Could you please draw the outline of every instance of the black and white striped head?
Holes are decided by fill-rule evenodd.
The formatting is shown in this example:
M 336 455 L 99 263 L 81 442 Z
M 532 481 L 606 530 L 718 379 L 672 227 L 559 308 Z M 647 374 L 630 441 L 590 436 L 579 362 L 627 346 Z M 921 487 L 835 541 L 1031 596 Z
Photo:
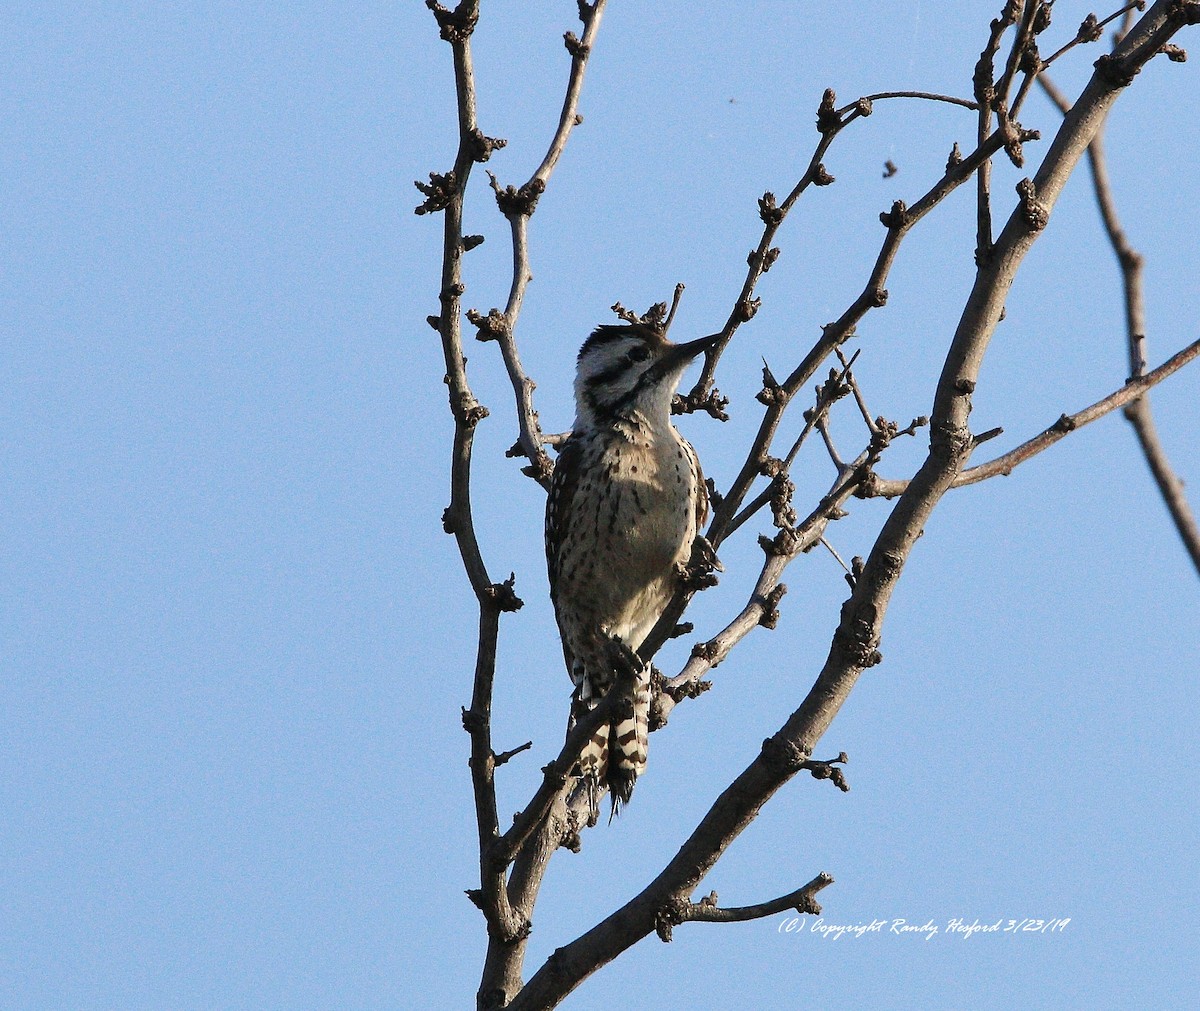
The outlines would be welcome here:
M 674 344 L 653 328 L 636 324 L 600 325 L 587 339 L 579 352 L 575 385 L 577 409 L 576 430 L 609 424 L 615 419 L 640 415 L 650 424 L 669 424 L 671 402 L 687 365 L 714 343 L 715 337 L 708 337 L 682 344 Z

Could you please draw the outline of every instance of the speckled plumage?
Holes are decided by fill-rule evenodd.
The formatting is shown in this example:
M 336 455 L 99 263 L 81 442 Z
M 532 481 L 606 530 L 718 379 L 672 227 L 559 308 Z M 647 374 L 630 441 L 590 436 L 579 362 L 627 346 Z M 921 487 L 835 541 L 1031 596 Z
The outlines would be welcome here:
M 575 685 L 572 719 L 602 698 L 615 681 L 610 640 L 614 638 L 636 651 L 658 620 L 678 585 L 678 567 L 689 560 L 693 542 L 707 514 L 707 495 L 696 453 L 670 423 L 670 403 L 687 363 L 708 346 L 704 340 L 676 346 L 651 329 L 637 326 L 598 327 L 580 351 L 576 384 L 577 416 L 571 436 L 561 447 L 547 504 L 546 543 L 551 590 L 568 670 Z M 614 810 L 629 799 L 636 779 L 646 769 L 650 665 L 643 664 L 637 679 L 632 717 L 624 715 L 597 733 L 580 757 L 580 773 L 585 787 L 591 791 L 593 819 L 600 787 L 611 789 Z

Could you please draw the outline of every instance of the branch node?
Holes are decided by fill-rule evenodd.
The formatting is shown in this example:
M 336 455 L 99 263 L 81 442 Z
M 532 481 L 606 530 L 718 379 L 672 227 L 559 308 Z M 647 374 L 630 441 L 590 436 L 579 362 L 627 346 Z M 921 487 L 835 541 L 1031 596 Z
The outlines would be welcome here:
M 1032 231 L 1042 231 L 1046 226 L 1049 219 L 1049 209 L 1045 204 L 1037 199 L 1036 188 L 1032 180 L 1025 178 L 1018 183 L 1016 189 L 1020 197 L 1022 212 L 1026 223 Z
M 747 261 L 748 266 L 754 266 L 756 262 L 760 264 L 760 270 L 764 273 L 769 271 L 780 254 L 780 249 L 777 247 L 771 247 L 760 256 L 758 249 L 753 250 L 748 254 Z
M 829 186 L 836 181 L 834 177 L 828 173 L 823 163 L 818 163 L 814 171 L 812 179 L 813 184 L 819 187 Z
M 774 478 L 784 471 L 784 462 L 779 458 L 770 456 L 766 456 L 759 464 L 759 472 L 762 476 Z
M 1076 41 L 1082 44 L 1093 42 L 1101 38 L 1103 31 L 1096 14 L 1090 12 L 1077 29 Z
M 782 406 L 786 404 L 789 398 L 786 390 L 776 379 L 764 359 L 763 370 L 763 387 L 756 396 L 756 400 L 765 406 Z
M 1067 433 L 1074 431 L 1077 427 L 1076 421 L 1064 412 L 1051 427 L 1053 431 Z
M 524 602 L 514 593 L 515 579 L 515 573 L 510 573 L 510 577 L 502 583 L 494 583 L 487 587 L 484 592 L 486 597 L 499 612 L 514 612 L 520 609 Z
M 964 426 L 943 423 L 931 425 L 930 440 L 931 452 L 939 459 L 945 461 L 959 460 L 964 458 L 971 448 L 971 436 L 969 430 Z
M 462 236 L 462 244 L 464 252 L 468 252 L 479 246 L 485 241 L 485 236 L 478 234 L 471 234 Z
M 842 121 L 836 109 L 836 92 L 831 88 L 827 88 L 824 92 L 818 109 L 816 122 L 817 130 L 823 135 L 837 132 L 842 126 Z
M 823 761 L 817 760 L 808 760 L 803 763 L 801 768 L 810 773 L 815 780 L 831 780 L 837 788 L 843 792 L 849 792 L 850 787 L 842 770 L 836 767 L 848 763 L 848 756 L 843 750 L 835 759 Z
M 702 535 L 698 534 L 693 542 L 690 558 L 687 563 L 676 564 L 676 574 L 682 588 L 695 592 L 717 585 L 718 579 L 714 572 L 725 570 L 710 542 Z
M 696 678 L 687 681 L 683 684 L 678 686 L 664 686 L 664 692 L 677 703 L 685 698 L 695 699 L 712 688 L 712 682 Z
M 491 308 L 486 316 L 473 308 L 466 311 L 467 318 L 477 329 L 476 339 L 481 342 L 487 342 L 509 336 L 511 330 L 506 316 L 497 308 Z
M 480 163 L 488 161 L 495 150 L 506 147 L 507 143 L 506 139 L 489 137 L 476 127 L 467 134 L 470 154 L 473 161 Z
M 664 943 L 670 943 L 672 939 L 673 927 L 683 923 L 691 903 L 686 899 L 676 896 L 671 899 L 660 909 L 655 914 L 655 929 L 658 937 Z
M 864 562 L 861 556 L 852 556 L 850 567 L 850 571 L 845 573 L 844 576 L 852 591 L 857 587 L 858 581 L 862 575 L 864 567 Z
M 444 173 L 429 172 L 429 184 L 415 179 L 414 186 L 427 198 L 415 208 L 415 214 L 420 215 L 442 211 L 449 205 L 458 191 L 458 182 L 454 170 Z
M 776 205 L 776 198 L 773 192 L 767 191 L 758 201 L 760 219 L 768 226 L 777 226 L 783 219 L 785 211 Z
M 892 230 L 905 228 L 910 222 L 907 207 L 904 201 L 898 200 L 893 203 L 891 210 L 880 213 L 879 218 L 883 225 Z
M 1095 61 L 1094 66 L 1101 79 L 1114 89 L 1127 87 L 1132 83 L 1137 73 L 1137 69 L 1132 69 L 1121 59 L 1111 54 L 1104 54 Z
M 790 557 L 795 551 L 798 538 L 794 532 L 782 528 L 773 538 L 768 538 L 764 535 L 759 535 L 758 542 L 760 547 L 768 557 Z
M 1003 130 L 1004 151 L 1015 168 L 1022 168 L 1024 164 L 1024 158 L 1022 142 L 1024 134 L 1018 124 L 1014 124 L 1005 119 Z
M 785 737 L 777 735 L 763 740 L 761 752 L 764 760 L 768 765 L 788 773 L 793 773 L 803 768 L 810 757 L 808 752 Z
M 761 601 L 762 612 L 757 623 L 762 627 L 772 630 L 776 628 L 780 615 L 778 609 L 779 600 L 787 593 L 786 584 L 780 583 Z
M 426 0 L 426 5 L 433 13 L 438 24 L 440 37 L 451 44 L 464 45 L 473 32 L 478 20 L 477 7 L 472 11 L 466 3 L 453 10 L 449 10 L 435 0 Z
M 718 421 L 729 421 L 729 416 L 725 409 L 729 403 L 729 398 L 722 396 L 717 388 L 713 388 L 707 394 L 690 393 L 686 395 L 676 395 L 673 399 L 671 409 L 674 415 L 690 414 L 701 411 Z
M 578 37 L 571 31 L 566 31 L 563 36 L 566 49 L 573 59 L 586 58 L 590 52 L 590 47 L 582 43 Z
M 834 645 L 842 651 L 851 665 L 860 670 L 865 670 L 876 665 L 882 661 L 882 655 L 877 648 L 878 640 L 875 628 L 875 608 L 869 605 L 858 608 L 858 614 L 853 611 L 854 599 L 853 595 L 843 606 L 843 617 L 833 637 Z
M 464 394 L 455 405 L 454 414 L 465 429 L 470 430 L 475 428 L 479 422 L 488 417 L 490 413 L 488 408 L 474 400 L 469 394 Z
M 539 199 L 545 189 L 545 181 L 537 176 L 518 188 L 510 185 L 501 188 L 495 176 L 489 172 L 490 184 L 494 192 L 497 205 L 502 214 L 509 220 L 518 217 L 531 217 Z
M 737 317 L 740 322 L 747 322 L 753 318 L 756 314 L 761 305 L 761 298 L 747 298 L 740 301 L 737 306 Z

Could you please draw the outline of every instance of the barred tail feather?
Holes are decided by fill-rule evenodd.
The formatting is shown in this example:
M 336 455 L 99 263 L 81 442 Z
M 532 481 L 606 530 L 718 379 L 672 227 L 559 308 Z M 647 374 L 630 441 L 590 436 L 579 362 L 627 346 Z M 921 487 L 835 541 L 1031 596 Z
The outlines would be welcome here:
M 607 781 L 609 768 L 610 730 L 609 726 L 601 726 L 583 748 L 579 761 L 581 787 L 585 792 L 588 808 L 588 825 L 595 825 L 598 819 L 601 784 Z
M 607 771 L 607 780 L 611 795 L 611 818 L 619 813 L 621 805 L 629 803 L 637 778 L 645 772 L 648 750 L 648 722 L 650 706 L 650 668 L 647 664 L 638 677 L 633 694 L 633 714 L 610 725 L 610 759 Z

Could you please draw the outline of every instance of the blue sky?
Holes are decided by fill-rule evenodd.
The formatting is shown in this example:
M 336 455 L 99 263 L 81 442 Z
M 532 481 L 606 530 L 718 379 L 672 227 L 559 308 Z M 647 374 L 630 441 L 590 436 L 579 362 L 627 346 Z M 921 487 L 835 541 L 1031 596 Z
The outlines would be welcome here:
M 413 180 L 449 166 L 455 144 L 449 54 L 423 4 L 42 4 L 3 15 L 0 222 L 5 234 L 0 320 L 8 394 L 0 401 L 5 508 L 0 530 L 0 1004 L 14 1008 L 469 1007 L 484 947 L 483 921 L 461 893 L 477 883 L 462 705 L 469 702 L 475 608 L 451 541 L 442 534 L 450 428 L 438 348 L 424 317 L 437 309 L 440 220 L 415 217 Z M 865 674 L 819 751 L 848 752 L 851 793 L 799 778 L 781 792 L 704 883 L 730 905 L 763 901 L 827 870 L 837 881 L 821 895 L 827 924 L 932 920 L 939 936 L 781 934 L 782 920 L 679 927 L 670 947 L 650 938 L 581 987 L 565 1007 L 762 1005 L 1147 1006 L 1175 1004 L 1194 984 L 1196 693 L 1200 593 L 1125 422 L 1113 415 L 1004 478 L 948 495 L 915 550 L 886 619 L 882 665 Z M 675 336 L 710 333 L 726 316 L 759 233 L 756 197 L 789 189 L 809 156 L 820 91 L 833 85 L 841 98 L 904 87 L 964 94 L 995 4 L 791 3 L 610 5 L 591 63 L 577 131 L 531 226 L 534 277 L 517 333 L 547 430 L 570 427 L 573 354 L 616 299 L 641 309 L 687 283 Z M 626 814 L 554 862 L 535 920 L 529 968 L 639 890 L 806 691 L 826 651 L 846 587 L 832 558 L 817 551 L 792 565 L 779 629 L 753 633 L 651 743 L 650 768 Z M 782 374 L 859 291 L 882 237 L 878 211 L 922 194 L 975 119 L 951 107 L 884 102 L 837 141 L 825 162 L 838 183 L 805 196 L 779 236 L 782 257 L 760 287 L 764 307 L 729 350 L 718 385 L 734 398 L 728 426 L 693 417 L 680 422 L 719 487 L 727 486 L 761 409 L 752 398 L 763 356 Z M 1122 385 L 1126 370 L 1116 272 L 1082 172 L 1070 184 L 1017 283 L 979 380 L 973 426 L 1005 428 L 997 453 Z M 477 521 L 493 576 L 514 572 L 526 608 L 503 623 L 495 718 L 497 746 L 535 745 L 500 772 L 501 820 L 520 807 L 561 738 L 568 698 L 541 562 L 541 492 L 502 456 L 516 429 L 495 346 L 470 346 L 471 383 L 492 412 L 476 439 Z M 1158 59 L 1120 100 L 1107 135 L 1120 213 L 1146 264 L 1150 362 L 1194 339 L 1200 299 L 1194 268 L 1197 70 Z M 873 410 L 903 422 L 929 409 L 933 377 L 971 281 L 973 197 L 965 188 L 910 236 L 889 280 L 890 302 L 860 326 L 858 373 Z M 488 165 L 503 182 L 522 182 L 539 162 L 558 112 L 574 3 L 531 5 L 488 1 L 475 40 L 481 127 L 510 141 Z M 502 305 L 508 278 L 506 227 L 482 185 L 469 199 L 467 229 L 488 237 L 467 259 L 468 305 Z M 1180 474 L 1200 488 L 1195 416 L 1200 374 L 1194 366 L 1154 392 L 1155 413 Z M 693 607 L 698 636 L 712 635 L 741 605 L 757 570 L 754 524 L 722 549 L 727 575 Z M 1070 918 L 1062 933 L 947 937 L 951 919 Z M 844 557 L 866 553 L 888 505 L 859 501 L 829 535 Z M 797 501 L 812 502 L 833 476 L 815 446 L 796 466 Z M 1098 47 L 1064 58 L 1057 82 L 1077 94 Z M 1059 0 L 1051 36 L 1066 40 L 1090 7 Z M 923 449 L 897 444 L 880 471 L 904 477 Z M 1058 116 L 1035 94 L 1023 120 L 1050 135 Z M 1020 172 L 998 164 L 995 189 L 1006 214 Z M 848 410 L 834 427 L 847 449 L 862 435 Z M 690 643 L 679 641 L 660 660 L 674 674 Z

